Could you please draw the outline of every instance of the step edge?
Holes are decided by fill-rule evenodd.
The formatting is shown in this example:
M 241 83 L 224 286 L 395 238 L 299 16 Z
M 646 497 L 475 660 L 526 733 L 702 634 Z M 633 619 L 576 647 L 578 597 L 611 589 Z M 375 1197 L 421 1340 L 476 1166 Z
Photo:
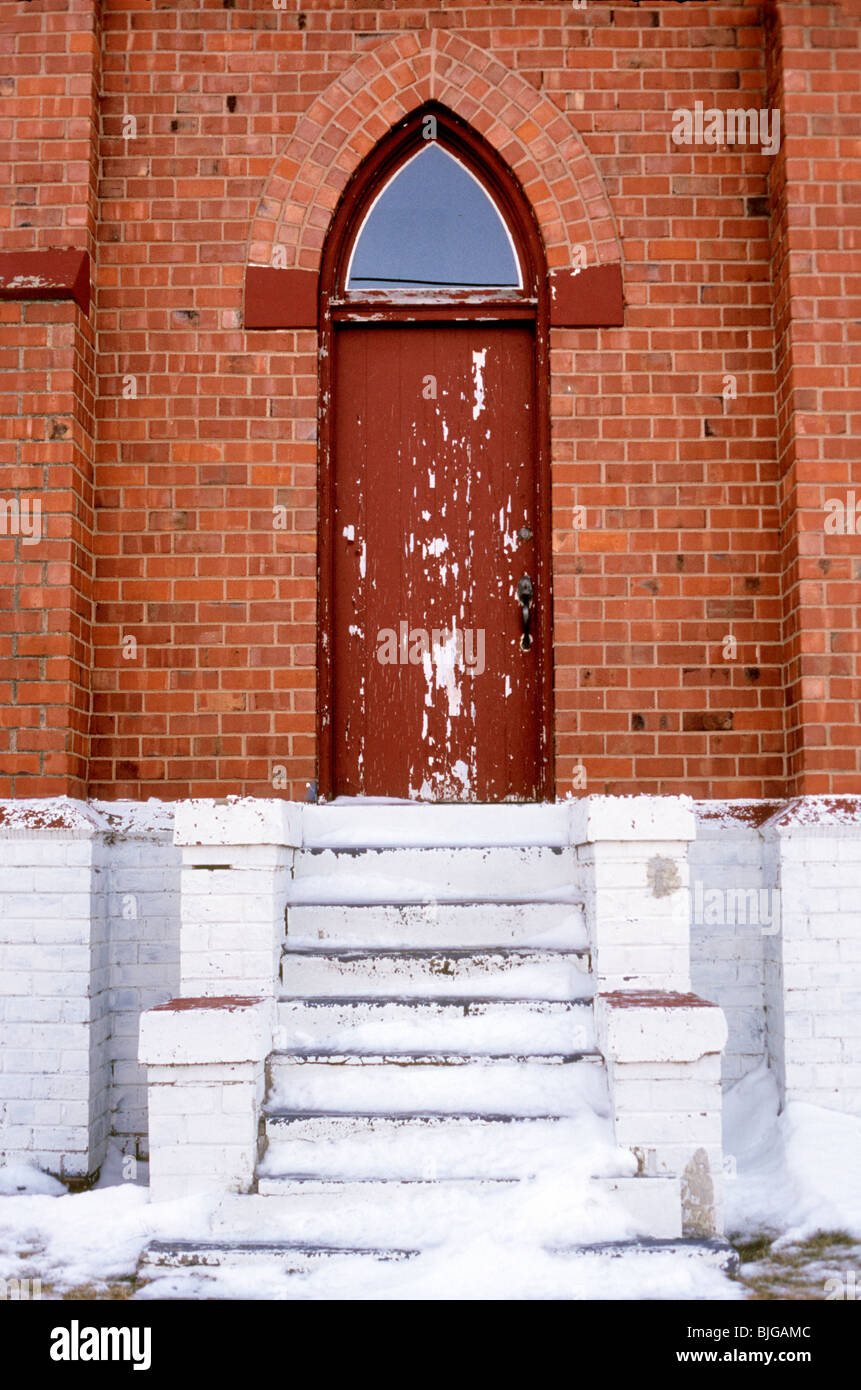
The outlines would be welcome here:
M 451 1059 L 459 1057 L 461 1065 L 482 1064 L 505 1061 L 515 1064 L 539 1063 L 559 1065 L 572 1064 L 582 1061 L 602 1061 L 602 1055 L 596 1050 L 581 1050 L 570 1053 L 541 1053 L 531 1054 L 482 1052 L 466 1053 L 457 1051 L 411 1052 L 385 1051 L 381 1052 L 363 1051 L 348 1052 L 320 1049 L 306 1051 L 298 1048 L 284 1049 L 275 1048 L 269 1055 L 282 1061 L 304 1065 L 318 1060 L 322 1063 L 341 1058 L 345 1065 L 401 1065 L 409 1059 L 414 1062 L 420 1059 L 427 1065 L 433 1065 L 435 1061 L 451 1064 Z
M 487 955 L 502 956 L 541 956 L 551 962 L 556 958 L 589 955 L 591 950 L 590 945 L 557 947 L 541 946 L 512 946 L 496 945 L 415 947 L 407 946 L 337 946 L 331 947 L 293 946 L 287 940 L 282 946 L 282 957 L 306 956 L 327 959 L 343 959 L 383 956 L 394 959 L 453 957 L 464 958 Z
M 405 1005 L 411 1007 L 422 1005 L 437 1005 L 449 1007 L 461 1007 L 475 1004 L 517 1006 L 559 1006 L 559 1011 L 569 1011 L 574 1008 L 591 1006 L 591 999 L 558 999 L 538 997 L 461 995 L 324 995 L 320 996 L 276 995 L 276 1004 L 300 1004 L 316 1007 L 324 1005 L 346 1006 L 363 1005 Z
M 275 1110 L 267 1110 L 264 1106 L 263 1114 L 267 1122 L 273 1121 L 277 1124 L 319 1120 L 342 1120 L 346 1121 L 365 1120 L 410 1122 L 427 1121 L 501 1123 L 560 1122 L 574 1118 L 569 1116 L 555 1114 L 513 1115 L 497 1112 L 486 1113 L 469 1111 L 429 1111 L 393 1112 L 385 1111 L 369 1112 L 319 1111 L 293 1111 L 280 1107 Z

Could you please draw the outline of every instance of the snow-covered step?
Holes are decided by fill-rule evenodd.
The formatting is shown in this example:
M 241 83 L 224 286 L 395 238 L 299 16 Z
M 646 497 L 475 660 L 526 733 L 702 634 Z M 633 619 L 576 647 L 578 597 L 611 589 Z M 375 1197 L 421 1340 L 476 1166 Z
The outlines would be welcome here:
M 346 798 L 322 805 L 303 806 L 303 848 L 364 848 L 449 847 L 552 846 L 569 848 L 571 840 L 570 831 L 571 803 L 452 805 L 386 801 L 378 803 Z
M 293 905 L 287 907 L 287 943 L 297 946 L 316 944 L 426 948 L 450 945 L 537 945 L 569 949 L 585 947 L 588 941 L 582 904 L 575 902 L 539 902 L 468 901 L 464 902 L 408 903 Z
M 325 849 L 300 850 L 296 853 L 289 899 L 293 903 L 327 903 L 467 901 L 474 899 L 518 902 L 580 897 L 575 887 L 575 862 L 572 850 L 539 846 L 487 848 Z
M 320 1243 L 282 1239 L 223 1239 L 214 1238 L 198 1240 L 152 1240 L 143 1252 L 139 1272 L 145 1277 L 163 1275 L 169 1270 L 191 1272 L 196 1268 L 246 1271 L 281 1276 L 306 1276 L 324 1268 L 333 1274 L 338 1297 L 347 1289 L 362 1290 L 362 1275 L 373 1269 L 412 1261 L 421 1255 L 421 1249 Z M 731 1276 L 739 1269 L 739 1255 L 725 1239 L 662 1239 L 647 1238 L 560 1244 L 544 1241 L 544 1249 L 549 1259 L 581 1270 L 595 1261 L 596 1273 L 606 1274 L 607 1259 L 646 1261 L 662 1256 L 706 1266 Z M 298 1297 L 308 1296 L 304 1284 L 297 1288 Z
M 351 1113 L 438 1111 L 468 1111 L 522 1114 L 570 1114 L 582 1109 L 585 1091 L 605 1082 L 599 1054 L 571 1055 L 488 1056 L 433 1053 L 386 1054 L 354 1053 L 294 1053 L 273 1053 L 269 1063 L 271 1086 L 269 1101 L 271 1109 L 334 1110 Z
M 608 1119 L 585 1105 L 572 1118 L 552 1116 L 524 1117 L 507 1114 L 417 1113 L 362 1115 L 276 1112 L 266 1115 L 267 1149 L 259 1169 L 260 1180 L 302 1176 L 319 1178 L 416 1179 L 518 1178 L 542 1171 L 551 1163 L 586 1175 L 623 1178 L 634 1173 L 635 1159 L 614 1145 Z
M 140 1261 L 142 1273 L 171 1268 L 240 1266 L 263 1266 L 284 1274 L 304 1274 L 312 1272 L 322 1264 L 338 1261 L 346 1271 L 371 1262 L 398 1262 L 415 1257 L 421 1252 L 417 1249 L 393 1248 L 350 1248 L 342 1243 L 326 1246 L 300 1241 L 202 1239 L 198 1240 L 152 1240 L 144 1250 Z
M 379 1178 L 325 1177 L 287 1174 L 269 1177 L 262 1174 L 258 1180 L 258 1195 L 280 1197 L 280 1215 L 294 1212 L 298 1218 L 306 1221 L 312 1216 L 334 1216 L 337 1223 L 335 1231 L 340 1239 L 355 1239 L 343 1225 L 349 1211 L 361 1207 L 363 1217 L 371 1211 L 384 1214 L 388 1225 L 397 1217 L 398 1204 L 415 1207 L 420 1202 L 425 1212 L 443 1216 L 451 1211 L 451 1202 L 462 1198 L 488 1194 L 497 1190 L 501 1184 L 509 1185 L 521 1181 L 520 1176 L 482 1177 Z M 335 1203 L 341 1205 L 335 1212 Z
M 722 1238 L 660 1238 L 646 1236 L 633 1240 L 601 1241 L 585 1244 L 548 1247 L 548 1254 L 573 1261 L 619 1258 L 626 1260 L 673 1256 L 693 1263 L 702 1264 L 729 1275 L 737 1273 L 740 1261 L 738 1253 L 728 1241 Z
M 519 1201 L 527 1206 L 534 1200 L 535 1186 L 531 1179 L 466 1177 L 407 1180 L 400 1179 L 304 1178 L 287 1175 L 261 1179 L 257 1194 L 223 1196 L 210 1219 L 210 1237 L 246 1240 L 262 1237 L 319 1244 L 423 1245 L 451 1236 L 454 1223 L 461 1229 L 464 1218 L 483 1209 L 490 1214 L 490 1230 L 495 1216 L 505 1217 Z M 596 1177 L 583 1181 L 582 1169 L 561 1180 L 560 1201 L 570 1194 L 575 1211 L 578 1202 L 597 1214 L 605 1231 L 614 1229 L 632 1237 L 646 1235 L 667 1240 L 680 1238 L 679 1179 L 673 1178 Z
M 419 1048 L 441 1052 L 574 1052 L 594 1050 L 595 1042 L 592 1007 L 587 1001 L 477 998 L 452 997 L 340 998 L 291 998 L 279 1000 L 276 1048 L 282 1051 L 314 1045 L 333 1050 L 414 1051 Z
M 640 1176 L 616 1177 L 598 1176 L 593 1179 L 593 1186 L 625 1210 L 637 1235 L 671 1239 L 681 1239 L 681 1180 L 676 1176 Z
M 287 995 L 308 997 L 357 995 L 367 996 L 468 994 L 472 997 L 505 997 L 553 999 L 590 999 L 593 992 L 589 953 L 585 948 L 570 950 L 489 947 L 429 949 L 348 948 L 318 947 L 296 948 L 288 943 L 281 961 L 281 980 Z
M 516 1179 L 463 1178 L 410 1181 L 302 1180 L 288 1177 L 259 1180 L 260 1195 L 270 1204 L 271 1216 L 266 1225 L 267 1234 L 321 1244 L 426 1247 L 441 1246 L 454 1234 L 486 1229 L 490 1232 L 528 1197 L 525 1184 Z M 233 1221 L 230 1228 L 233 1235 L 243 1233 Z

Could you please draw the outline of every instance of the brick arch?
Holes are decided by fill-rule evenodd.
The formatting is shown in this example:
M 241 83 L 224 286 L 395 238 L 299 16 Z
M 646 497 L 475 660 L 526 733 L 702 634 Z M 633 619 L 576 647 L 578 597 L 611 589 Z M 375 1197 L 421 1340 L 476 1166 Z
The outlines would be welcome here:
M 588 266 L 619 264 L 621 255 L 615 219 L 592 156 L 563 113 L 533 86 L 466 39 L 439 29 L 424 36 L 405 34 L 366 53 L 327 88 L 298 123 L 265 188 L 251 230 L 248 263 L 257 267 L 278 263 L 288 269 L 318 271 L 327 230 L 339 200 L 358 165 L 398 121 L 432 99 L 450 109 L 486 139 L 513 170 L 533 208 L 542 233 L 549 270 L 571 266 L 575 246 L 585 246 Z

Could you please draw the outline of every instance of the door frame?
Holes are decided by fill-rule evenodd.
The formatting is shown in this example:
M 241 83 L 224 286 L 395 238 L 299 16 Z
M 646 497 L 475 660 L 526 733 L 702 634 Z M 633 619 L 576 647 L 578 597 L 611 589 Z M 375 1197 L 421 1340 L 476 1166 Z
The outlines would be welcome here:
M 339 323 L 407 323 L 525 320 L 534 324 L 534 394 L 533 449 L 534 465 L 537 605 L 538 691 L 541 724 L 539 777 L 542 801 L 553 800 L 555 795 L 550 435 L 549 288 L 543 242 L 532 208 L 512 172 L 491 145 L 440 103 L 428 103 L 399 122 L 365 159 L 350 181 L 331 222 L 323 251 L 320 276 L 318 418 L 318 565 L 317 679 L 318 801 L 331 800 L 334 788 L 333 664 L 334 528 L 334 433 L 331 413 L 337 397 L 335 337 Z M 342 290 L 349 254 L 367 208 L 398 168 L 427 143 L 423 131 L 430 116 L 436 120 L 436 142 L 456 156 L 483 184 L 495 199 L 514 239 L 523 274 L 523 288 L 519 291 L 347 292 Z

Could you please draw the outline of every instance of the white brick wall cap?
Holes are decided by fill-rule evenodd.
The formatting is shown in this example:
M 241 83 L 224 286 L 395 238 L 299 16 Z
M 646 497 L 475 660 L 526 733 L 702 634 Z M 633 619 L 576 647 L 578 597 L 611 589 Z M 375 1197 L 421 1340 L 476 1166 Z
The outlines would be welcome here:
M 53 798 L 1 800 L 0 805 L 0 839 L 50 838 L 54 839 L 91 838 L 105 827 L 97 811 L 83 801 L 62 796 Z
M 808 795 L 792 799 L 767 821 L 761 830 L 764 836 L 771 838 L 834 836 L 836 830 L 840 837 L 861 837 L 861 796 Z
M 695 995 L 660 991 L 621 991 L 595 996 L 596 1029 L 599 1049 L 604 1057 L 619 1062 L 690 1062 L 708 1054 L 721 1052 L 727 1041 L 727 1023 L 722 1010 Z
M 762 826 L 786 807 L 786 799 L 731 799 L 694 801 L 694 808 L 698 839 L 722 838 L 728 835 L 749 834 L 756 835 Z
M 138 1057 L 141 1064 L 165 1066 L 255 1062 L 264 1061 L 271 1050 L 276 1011 L 274 999 L 252 996 L 224 996 L 209 998 L 190 998 L 174 999 L 141 1014 Z
M 211 799 L 194 799 L 175 803 L 174 841 L 177 845 L 200 846 L 208 845 L 219 846 L 264 844 L 298 848 L 302 842 L 301 804 L 275 799 L 229 797 L 222 801 Z
M 175 803 L 164 802 L 154 797 L 145 802 L 129 801 L 110 801 L 94 800 L 88 804 L 99 816 L 106 829 L 119 838 L 141 839 L 162 838 L 173 834 Z
M 690 796 L 611 796 L 595 795 L 581 798 L 570 804 L 569 837 L 573 845 L 607 841 L 690 841 L 696 838 L 694 804 Z

